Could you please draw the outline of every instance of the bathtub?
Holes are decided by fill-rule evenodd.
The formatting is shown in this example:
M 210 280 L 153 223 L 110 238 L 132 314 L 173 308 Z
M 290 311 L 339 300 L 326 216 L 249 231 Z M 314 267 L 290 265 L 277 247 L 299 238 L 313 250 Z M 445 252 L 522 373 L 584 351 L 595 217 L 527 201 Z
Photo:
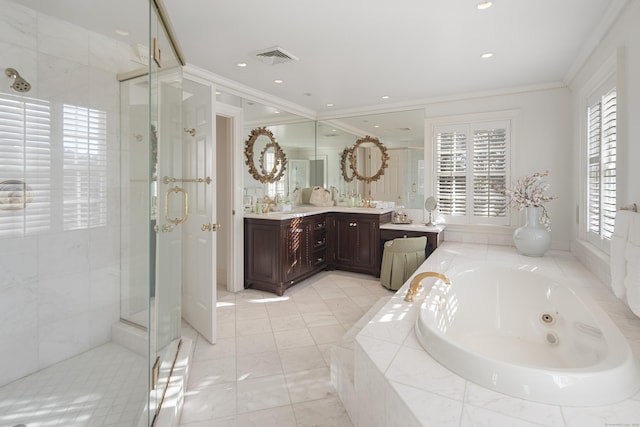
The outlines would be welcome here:
M 446 272 L 452 283 L 448 285 L 438 279 L 431 289 L 432 279 L 423 279 L 424 293 L 431 288 L 420 309 L 415 328 L 418 341 L 433 358 L 458 375 L 483 387 L 515 397 L 543 403 L 566 406 L 585 406 L 609 404 L 623 400 L 635 394 L 640 387 L 640 368 L 624 336 L 597 304 L 587 295 L 540 273 L 504 264 L 482 262 L 459 265 Z

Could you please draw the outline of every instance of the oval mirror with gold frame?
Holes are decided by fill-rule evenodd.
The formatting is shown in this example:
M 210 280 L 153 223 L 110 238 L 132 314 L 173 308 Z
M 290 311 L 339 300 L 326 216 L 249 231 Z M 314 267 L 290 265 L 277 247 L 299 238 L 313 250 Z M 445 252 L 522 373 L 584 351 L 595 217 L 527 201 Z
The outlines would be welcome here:
M 355 178 L 366 183 L 373 182 L 379 180 L 382 175 L 384 175 L 385 170 L 388 166 L 389 155 L 387 152 L 387 148 L 382 144 L 378 138 L 366 136 L 357 140 L 351 148 L 348 154 L 350 167 Z M 366 148 L 371 144 L 373 144 L 372 148 L 377 148 L 380 152 L 380 167 L 374 175 L 366 176 L 360 173 L 357 168 L 357 149 L 361 147 Z
M 283 176 L 286 169 L 287 161 L 286 155 L 274 137 L 272 132 L 264 127 L 253 129 L 245 143 L 244 153 L 246 158 L 245 163 L 249 167 L 249 172 L 253 178 L 262 183 L 271 183 L 279 181 Z M 260 169 L 256 168 L 255 149 L 256 143 L 264 139 L 257 162 Z M 271 152 L 273 158 L 273 165 L 268 171 L 267 158 Z

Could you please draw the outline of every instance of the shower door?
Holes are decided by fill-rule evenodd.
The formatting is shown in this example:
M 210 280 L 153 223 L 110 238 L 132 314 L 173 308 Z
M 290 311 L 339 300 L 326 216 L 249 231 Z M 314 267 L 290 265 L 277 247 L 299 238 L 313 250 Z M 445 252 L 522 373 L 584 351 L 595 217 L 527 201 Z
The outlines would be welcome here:
M 180 67 L 170 67 L 165 62 L 162 68 L 152 69 L 150 76 L 150 109 L 152 132 L 155 128 L 157 143 L 157 156 L 155 188 L 156 193 L 152 202 L 156 204 L 156 221 L 154 229 L 156 242 L 155 259 L 152 274 L 155 278 L 154 305 L 150 311 L 151 332 L 150 337 L 151 392 L 150 415 L 158 411 L 164 400 L 171 370 L 180 344 L 181 330 L 182 236 L 184 225 L 188 218 L 188 193 L 182 181 L 182 115 L 181 111 L 182 99 L 182 73 Z M 155 43 L 163 44 L 161 38 Z

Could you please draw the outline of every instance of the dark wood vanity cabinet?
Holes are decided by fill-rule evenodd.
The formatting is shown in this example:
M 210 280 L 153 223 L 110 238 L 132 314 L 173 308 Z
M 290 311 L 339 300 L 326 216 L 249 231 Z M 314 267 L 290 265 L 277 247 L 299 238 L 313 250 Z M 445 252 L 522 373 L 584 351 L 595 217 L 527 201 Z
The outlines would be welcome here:
M 285 289 L 294 284 L 325 268 L 327 257 L 327 232 L 326 213 L 283 220 L 275 220 L 251 218 L 245 218 L 244 222 L 245 242 L 244 252 L 245 288 L 251 287 L 276 293 L 283 296 Z
M 378 215 L 374 214 L 332 213 L 328 215 L 331 242 L 329 254 L 330 258 L 329 263 L 330 268 L 369 274 L 379 277 L 380 273 L 380 250 L 379 246 L 380 236 L 380 224 L 391 221 L 391 213 Z
M 283 220 L 256 218 L 244 218 L 245 243 L 244 248 L 244 260 L 245 288 L 254 288 L 282 295 L 288 287 L 324 269 L 336 269 L 364 273 L 379 277 L 380 273 L 380 224 L 391 221 L 391 213 L 377 214 L 336 213 L 332 212 L 311 215 Z

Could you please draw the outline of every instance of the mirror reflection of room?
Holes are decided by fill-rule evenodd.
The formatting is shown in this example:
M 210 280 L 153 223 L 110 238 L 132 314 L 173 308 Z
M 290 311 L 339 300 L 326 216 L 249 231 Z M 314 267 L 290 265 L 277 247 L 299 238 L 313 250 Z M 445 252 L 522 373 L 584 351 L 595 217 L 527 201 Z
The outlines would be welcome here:
M 248 136 L 253 128 L 262 126 L 271 131 L 287 157 L 286 171 L 277 183 L 261 183 L 253 178 L 245 167 L 244 208 L 246 213 L 255 213 L 258 200 L 263 202 L 266 197 L 277 202 L 275 210 L 286 209 L 290 206 L 307 205 L 314 187 L 319 187 L 331 194 L 331 200 L 335 206 L 362 206 L 367 199 L 377 206 L 395 207 L 421 218 L 425 196 L 424 189 L 424 114 L 422 110 L 415 110 L 344 118 L 328 121 L 314 121 L 291 115 L 281 117 L 272 113 L 268 106 L 244 102 L 243 106 L 247 117 L 244 136 Z M 349 167 L 350 160 L 344 156 L 344 151 L 350 149 L 357 141 L 366 136 L 377 138 L 384 146 L 388 155 L 387 166 L 376 181 L 366 182 L 355 178 Z M 356 165 L 359 176 L 369 177 L 374 176 L 381 166 L 381 151 L 373 144 L 364 144 L 355 151 Z M 254 154 L 259 155 L 260 149 L 256 146 Z

